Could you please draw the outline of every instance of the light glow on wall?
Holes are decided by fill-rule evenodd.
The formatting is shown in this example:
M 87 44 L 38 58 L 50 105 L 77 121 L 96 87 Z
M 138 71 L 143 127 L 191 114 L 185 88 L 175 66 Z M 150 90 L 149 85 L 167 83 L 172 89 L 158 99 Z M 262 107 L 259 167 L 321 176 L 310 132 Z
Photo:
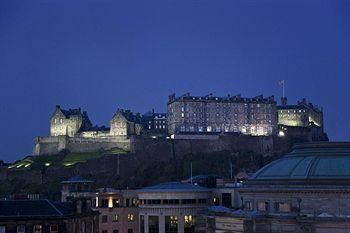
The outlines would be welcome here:
M 108 199 L 108 206 L 109 208 L 113 208 L 113 199 L 114 198 L 110 197 Z

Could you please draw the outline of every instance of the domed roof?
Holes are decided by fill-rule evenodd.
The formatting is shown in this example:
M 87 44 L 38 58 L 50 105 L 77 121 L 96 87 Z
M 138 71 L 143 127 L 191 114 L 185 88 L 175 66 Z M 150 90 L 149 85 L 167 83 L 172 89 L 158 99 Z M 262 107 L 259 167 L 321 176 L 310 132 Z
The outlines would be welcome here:
M 342 142 L 323 142 L 319 143 L 312 143 L 298 144 L 293 147 L 293 151 L 286 155 L 282 158 L 270 163 L 255 173 L 247 183 L 251 183 L 263 181 L 305 181 L 311 182 L 318 181 L 346 181 L 350 183 L 350 143 Z

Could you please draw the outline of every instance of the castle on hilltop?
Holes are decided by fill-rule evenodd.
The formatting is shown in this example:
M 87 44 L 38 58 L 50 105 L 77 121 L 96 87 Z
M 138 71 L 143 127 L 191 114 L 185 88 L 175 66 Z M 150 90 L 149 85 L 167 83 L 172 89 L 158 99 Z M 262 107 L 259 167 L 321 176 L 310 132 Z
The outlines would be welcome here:
M 264 142 L 261 148 L 272 148 L 276 137 L 292 136 L 307 141 L 316 141 L 329 140 L 323 129 L 323 110 L 303 99 L 294 105 L 288 105 L 285 96 L 281 100 L 281 105 L 278 105 L 273 96 L 265 97 L 261 95 L 251 98 L 246 98 L 239 95 L 220 97 L 211 94 L 204 96 L 192 96 L 189 92 L 181 96 L 170 95 L 167 106 L 167 113 L 157 113 L 153 110 L 145 114 L 135 114 L 129 110 L 118 109 L 111 119 L 109 127 L 92 125 L 87 113 L 79 108 L 64 110 L 58 104 L 50 120 L 50 137 L 36 137 L 33 155 L 54 154 L 66 150 L 72 152 L 85 152 L 96 151 L 100 149 L 107 150 L 115 148 L 132 151 L 141 143 L 145 143 L 145 139 L 150 138 L 154 139 L 158 138 L 198 140 L 212 140 L 224 137 L 239 138 L 245 143 L 241 136 L 251 136 L 258 140 L 264 141 L 263 137 L 270 138 L 269 146 Z
M 86 111 L 82 112 L 80 108 L 64 110 L 57 104 L 55 111 L 51 117 L 50 122 L 50 137 L 35 137 L 35 147 L 33 153 L 34 155 L 49 154 L 55 154 L 63 150 L 67 150 L 77 152 L 85 152 L 103 149 L 121 148 L 129 152 L 131 141 L 133 136 L 149 133 L 155 131 L 161 133 L 167 129 L 164 127 L 160 127 L 159 118 L 158 116 L 164 116 L 164 114 L 157 114 L 153 111 L 144 116 L 139 114 L 135 114 L 129 110 L 118 109 L 110 121 L 110 128 L 104 127 L 93 126 Z M 163 118 L 164 126 L 166 118 Z M 156 126 L 158 130 L 154 130 Z

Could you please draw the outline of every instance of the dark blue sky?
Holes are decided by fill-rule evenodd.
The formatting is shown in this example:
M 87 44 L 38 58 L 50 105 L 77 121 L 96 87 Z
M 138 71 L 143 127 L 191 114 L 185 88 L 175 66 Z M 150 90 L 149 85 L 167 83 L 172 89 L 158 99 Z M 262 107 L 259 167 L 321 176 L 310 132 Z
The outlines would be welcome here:
M 80 106 L 88 112 L 93 122 L 99 124 L 107 124 L 118 107 L 129 108 L 140 113 L 152 108 L 165 112 L 168 94 L 175 92 L 179 94 L 190 91 L 198 96 L 211 92 L 221 95 L 240 93 L 248 97 L 260 94 L 280 96 L 281 92 L 277 82 L 281 79 L 286 79 L 286 93 L 291 103 L 304 96 L 324 108 L 326 128 L 331 140 L 350 140 L 350 89 L 350 1 L 265 0 L 214 0 L 210 1 L 200 0 L 119 1 L 115 0 L 50 0 L 34 1 L 0 0 L 0 7 L 0 159 L 11 162 L 31 153 L 35 135 L 49 135 L 49 118 L 57 103 L 67 108 Z

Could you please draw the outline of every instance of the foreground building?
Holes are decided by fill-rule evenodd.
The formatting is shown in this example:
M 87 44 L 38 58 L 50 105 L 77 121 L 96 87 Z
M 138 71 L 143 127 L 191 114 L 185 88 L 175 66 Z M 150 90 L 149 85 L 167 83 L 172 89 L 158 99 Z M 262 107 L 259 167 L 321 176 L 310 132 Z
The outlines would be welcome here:
M 24 233 L 28 232 L 39 233 L 49 233 L 72 232 L 97 233 L 99 232 L 98 219 L 98 213 L 91 210 L 91 203 L 84 199 L 79 199 L 70 204 L 53 202 L 48 200 L 12 200 L 0 201 L 0 233 Z
M 185 183 L 171 182 L 148 187 L 138 190 L 139 208 L 140 233 L 189 233 L 205 231 L 205 227 L 198 223 L 197 218 L 198 213 L 211 205 L 211 190 L 206 188 Z
M 235 210 L 226 208 L 212 209 L 206 214 L 208 232 L 292 232 L 301 233 L 306 232 L 310 233 L 333 232 L 349 232 L 350 226 L 350 143 L 311 143 L 296 145 L 293 151 L 281 159 L 275 161 L 262 168 L 244 183 L 243 187 L 238 189 L 241 196 L 241 210 Z
M 265 98 L 261 95 L 253 98 L 244 98 L 239 95 L 234 96 L 220 97 L 214 96 L 210 94 L 206 96 L 199 97 L 193 96 L 189 93 L 176 98 L 175 94 L 169 96 L 168 107 L 168 126 L 169 134 L 179 134 L 188 133 L 192 134 L 221 133 L 240 133 L 249 135 L 260 136 L 273 135 L 277 129 L 277 122 L 276 103 L 273 96 Z
M 95 197 L 94 205 L 93 209 L 99 212 L 100 214 L 99 224 L 100 228 L 100 233 L 138 233 L 139 229 L 138 214 L 139 216 L 138 206 L 137 195 L 135 190 L 117 190 L 109 188 L 104 188 L 98 190 Z

